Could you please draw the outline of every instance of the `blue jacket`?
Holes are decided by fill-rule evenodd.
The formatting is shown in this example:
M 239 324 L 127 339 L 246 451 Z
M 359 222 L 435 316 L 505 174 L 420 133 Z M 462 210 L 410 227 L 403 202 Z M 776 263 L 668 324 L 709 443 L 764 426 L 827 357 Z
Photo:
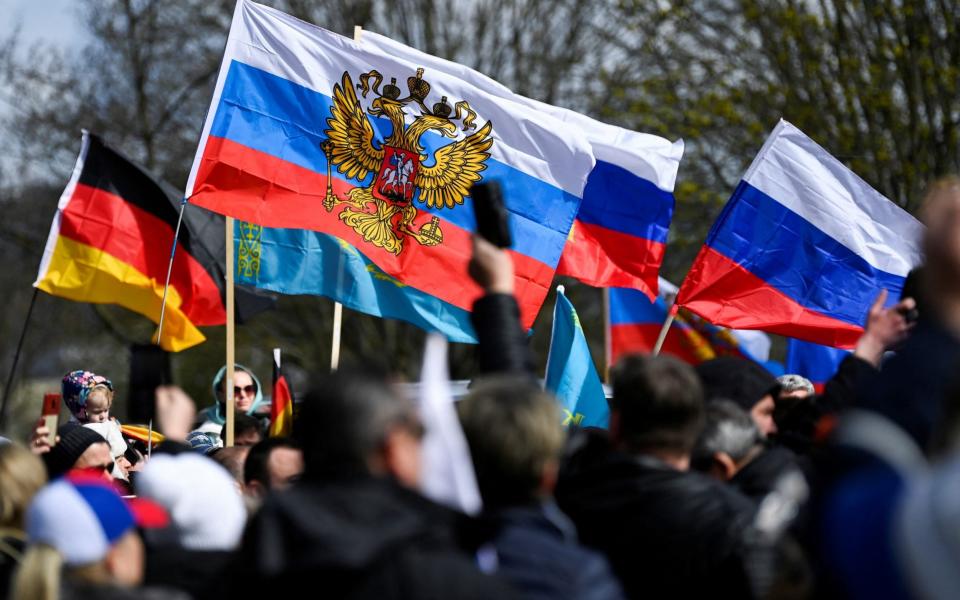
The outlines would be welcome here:
M 498 573 L 527 598 L 538 599 L 618 600 L 625 597 L 619 582 L 614 576 L 606 560 L 602 555 L 578 544 L 575 526 L 552 501 L 542 504 L 504 509 L 492 515 L 499 529 L 493 543 L 497 552 L 499 567 Z

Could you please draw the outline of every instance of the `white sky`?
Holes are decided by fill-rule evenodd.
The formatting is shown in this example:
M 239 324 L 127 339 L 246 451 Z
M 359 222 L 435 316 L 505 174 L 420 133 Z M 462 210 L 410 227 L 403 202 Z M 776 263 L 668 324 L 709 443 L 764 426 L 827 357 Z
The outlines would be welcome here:
M 75 0 L 0 0 L 0 37 L 5 37 L 19 25 L 23 39 L 28 43 L 39 41 L 56 44 L 65 47 L 82 43 L 84 32 L 78 21 Z

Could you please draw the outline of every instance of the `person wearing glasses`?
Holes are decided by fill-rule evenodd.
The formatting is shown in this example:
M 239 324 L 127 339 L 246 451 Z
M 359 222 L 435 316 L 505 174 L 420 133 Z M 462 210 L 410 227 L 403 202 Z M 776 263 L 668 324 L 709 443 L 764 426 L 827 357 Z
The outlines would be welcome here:
M 256 375 L 249 369 L 236 363 L 233 380 L 233 396 L 236 414 L 245 414 L 260 420 L 262 430 L 269 426 L 269 404 L 262 395 L 262 387 Z M 226 367 L 224 365 L 217 373 L 213 380 L 212 389 L 215 401 L 213 405 L 200 411 L 192 434 L 200 433 L 207 437 L 216 446 L 221 447 L 225 444 L 221 434 L 226 418 L 226 409 L 224 388 Z

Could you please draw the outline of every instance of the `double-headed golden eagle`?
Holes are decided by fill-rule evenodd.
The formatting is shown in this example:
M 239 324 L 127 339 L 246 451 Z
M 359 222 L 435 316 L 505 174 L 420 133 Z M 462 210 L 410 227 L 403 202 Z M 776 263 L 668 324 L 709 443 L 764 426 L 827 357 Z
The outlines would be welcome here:
M 414 221 L 418 213 L 413 203 L 414 198 L 432 208 L 452 208 L 462 204 L 472 185 L 480 180 L 493 142 L 491 135 L 492 125 L 489 121 L 475 132 L 462 139 L 443 146 L 433 153 L 433 165 L 424 164 L 429 158 L 420 142 L 422 136 L 431 130 L 451 139 L 457 139 L 457 120 L 464 109 L 464 130 L 476 127 L 471 123 L 475 115 L 466 102 L 458 103 L 454 119 L 449 116 L 452 111 L 445 98 L 430 111 L 423 102 L 430 86 L 421 80 L 422 69 L 415 78 L 409 78 L 411 95 L 400 100 L 398 88 L 392 84 L 385 87 L 383 95 L 374 98 L 366 113 L 361 105 L 349 74 L 344 73 L 340 84 L 334 84 L 333 100 L 324 147 L 329 162 L 348 178 L 364 181 L 371 172 L 375 175 L 369 186 L 350 189 L 346 199 L 335 198 L 329 185 L 325 205 L 329 211 L 336 204 L 348 204 L 339 214 L 339 218 L 352 227 L 367 241 L 399 255 L 403 248 L 403 238 L 409 235 L 425 246 L 442 243 L 442 234 L 436 217 L 414 230 Z M 393 131 L 378 147 L 374 141 L 374 129 L 369 116 L 389 118 Z M 407 126 L 403 107 L 414 100 L 423 112 Z M 362 77 L 364 96 L 367 91 L 367 82 Z

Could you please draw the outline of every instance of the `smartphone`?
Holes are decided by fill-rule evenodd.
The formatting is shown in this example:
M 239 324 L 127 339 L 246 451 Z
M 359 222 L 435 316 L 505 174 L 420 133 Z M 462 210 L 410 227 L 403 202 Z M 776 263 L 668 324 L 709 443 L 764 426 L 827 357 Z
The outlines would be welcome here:
M 500 248 L 509 248 L 512 244 L 512 239 L 509 228 L 508 215 L 504 202 L 500 184 L 494 181 L 475 184 L 470 191 L 470 196 L 473 202 L 478 234 L 494 245 Z
M 48 442 L 51 447 L 55 446 L 61 403 L 61 394 L 57 393 L 46 393 L 43 398 L 42 419 L 49 432 L 47 438 Z

